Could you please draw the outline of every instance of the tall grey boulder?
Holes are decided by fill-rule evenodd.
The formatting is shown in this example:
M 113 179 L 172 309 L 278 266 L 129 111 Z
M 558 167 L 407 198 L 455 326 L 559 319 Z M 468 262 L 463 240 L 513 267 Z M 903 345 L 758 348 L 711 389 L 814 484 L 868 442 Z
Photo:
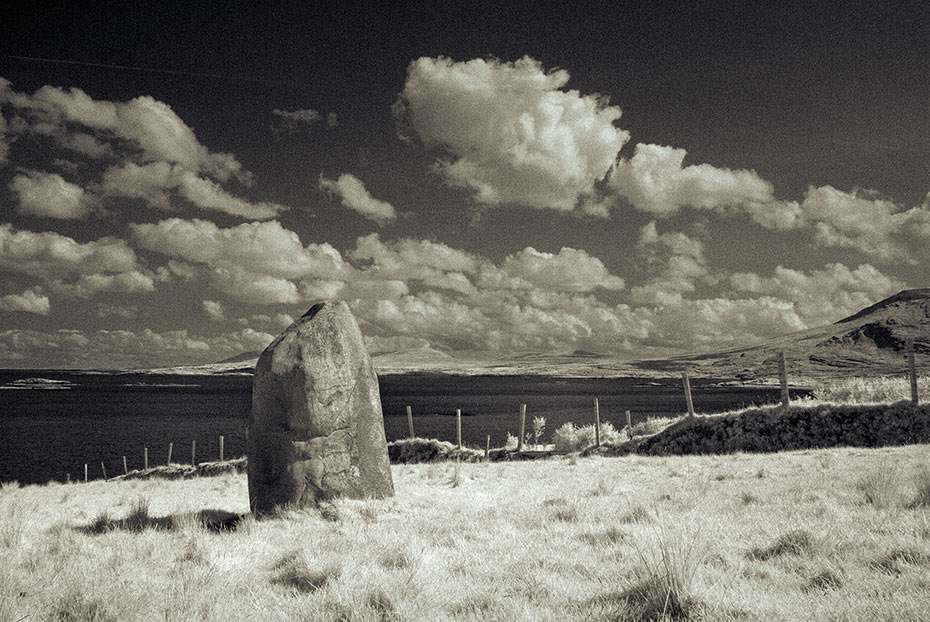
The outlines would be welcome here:
M 393 496 L 394 492 L 385 436 L 378 381 L 357 324 L 346 303 L 342 301 L 325 301 L 315 305 L 301 318 L 292 324 L 263 351 L 256 365 L 247 445 L 250 506 L 255 514 L 266 514 L 283 505 L 304 506 L 335 497 L 378 498 Z

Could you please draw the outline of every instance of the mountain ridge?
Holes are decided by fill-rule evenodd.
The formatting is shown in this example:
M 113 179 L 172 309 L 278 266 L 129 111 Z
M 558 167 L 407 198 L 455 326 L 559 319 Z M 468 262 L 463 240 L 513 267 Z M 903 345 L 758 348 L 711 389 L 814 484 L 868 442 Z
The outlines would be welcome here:
M 705 353 L 679 355 L 655 359 L 627 360 L 615 356 L 580 350 L 569 353 L 536 352 L 508 357 L 489 358 L 485 356 L 455 355 L 428 347 L 372 353 L 371 358 L 378 374 L 433 373 L 468 375 L 546 375 L 570 377 L 667 377 L 688 369 L 693 376 L 732 378 L 744 382 L 770 381 L 776 377 L 779 353 L 785 351 L 789 375 L 800 380 L 832 377 L 857 373 L 870 375 L 902 373 L 906 369 L 905 346 L 909 338 L 914 341 L 915 357 L 920 367 L 930 368 L 930 288 L 902 290 L 835 323 L 768 339 L 758 344 Z M 164 373 L 250 374 L 261 352 L 243 352 L 213 364 L 155 370 Z

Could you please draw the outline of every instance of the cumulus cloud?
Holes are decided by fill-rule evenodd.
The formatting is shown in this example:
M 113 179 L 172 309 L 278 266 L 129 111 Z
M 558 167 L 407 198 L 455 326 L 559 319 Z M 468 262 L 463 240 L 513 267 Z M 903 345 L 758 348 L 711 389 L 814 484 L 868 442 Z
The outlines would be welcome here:
M 0 114 L 0 165 L 7 163 L 10 145 L 10 139 L 7 132 L 7 123 L 5 117 Z M 0 83 L 0 87 L 2 87 L 2 83 Z
M 154 278 L 139 265 L 135 253 L 123 240 L 107 237 L 85 243 L 78 243 L 72 238 L 51 232 L 38 233 L 15 229 L 9 224 L 0 225 L 0 271 L 24 274 L 37 278 L 45 282 L 53 293 L 64 296 L 86 298 L 101 292 L 140 293 L 154 291 Z
M 907 259 L 907 249 L 900 238 L 905 235 L 916 235 L 925 241 L 930 239 L 930 210 L 919 206 L 905 211 L 891 201 L 877 197 L 874 192 L 862 191 L 845 192 L 828 185 L 809 188 L 800 207 L 804 216 L 815 228 L 815 240 L 823 246 L 853 248 L 882 260 Z
M 138 97 L 127 102 L 96 101 L 79 88 L 65 89 L 45 85 L 32 95 L 16 92 L 6 80 L 0 79 L 0 103 L 13 110 L 15 121 L 9 130 L 13 135 L 30 134 L 50 138 L 59 147 L 98 159 L 106 157 L 117 162 L 107 168 L 100 182 L 89 181 L 82 189 L 99 191 L 100 198 L 132 197 L 158 208 L 170 208 L 173 197 L 179 197 L 202 209 L 221 211 L 236 216 L 257 219 L 273 218 L 287 207 L 269 202 L 255 202 L 233 195 L 223 184 L 236 182 L 245 186 L 253 185 L 253 177 L 232 154 L 212 152 L 198 141 L 192 129 L 183 122 L 168 105 L 147 96 Z
M 12 312 L 22 312 L 43 315 L 48 315 L 51 309 L 49 298 L 43 294 L 40 288 L 32 288 L 26 290 L 20 294 L 11 294 L 0 297 L 0 310 Z
M 275 108 L 271 111 L 275 118 L 275 122 L 271 128 L 277 132 L 285 132 L 291 134 L 298 132 L 301 128 L 310 126 L 323 119 L 321 113 L 313 109 L 303 109 L 287 110 Z
M 651 329 L 644 342 L 649 345 L 680 350 L 713 351 L 733 346 L 750 344 L 762 338 L 782 335 L 807 328 L 790 302 L 764 296 L 744 299 L 717 298 L 690 300 L 678 300 L 671 304 L 654 307 L 641 307 L 636 310 L 637 317 L 649 321 Z
M 7 80 L 0 79 L 0 102 L 10 105 L 28 121 L 21 126 L 22 130 L 61 138 L 70 136 L 72 126 L 79 126 L 124 141 L 139 151 L 143 161 L 161 161 L 183 165 L 186 169 L 205 173 L 224 181 L 235 178 L 245 183 L 250 182 L 250 176 L 232 154 L 211 152 L 197 140 L 193 130 L 182 121 L 168 105 L 148 96 L 137 97 L 127 102 L 113 102 L 93 99 L 79 88 L 65 89 L 45 85 L 31 96 L 14 91 Z
M 587 292 L 600 288 L 611 290 L 618 290 L 624 287 L 624 279 L 610 274 L 600 259 L 593 257 L 583 250 L 563 247 L 558 254 L 537 251 L 531 247 L 507 257 L 501 266 L 507 274 L 524 280 L 535 287 L 550 291 Z
M 382 225 L 395 219 L 397 215 L 394 208 L 390 203 L 373 198 L 360 179 L 350 174 L 341 174 L 337 180 L 327 179 L 321 175 L 319 181 L 319 188 L 340 198 L 343 206 L 355 211 L 372 220 Z
M 447 245 L 426 240 L 402 239 L 383 242 L 378 234 L 371 234 L 357 239 L 355 249 L 349 253 L 350 258 L 359 264 L 363 272 L 363 278 L 393 281 L 416 281 L 428 286 L 468 293 L 474 291 L 474 286 L 468 275 L 475 273 L 481 261 L 477 256 L 452 248 Z
M 217 183 L 183 168 L 166 162 L 159 162 L 142 165 L 129 162 L 109 168 L 104 174 L 98 189 L 103 197 L 124 197 L 141 199 L 151 206 L 163 209 L 171 209 L 173 192 L 199 208 L 218 211 L 247 218 L 262 219 L 272 218 L 288 208 L 283 205 L 267 202 L 251 202 L 234 196 L 225 190 Z
M 143 248 L 194 264 L 203 265 L 210 269 L 215 287 L 239 299 L 261 304 L 299 302 L 296 279 L 341 279 L 350 270 L 339 252 L 329 244 L 310 244 L 304 247 L 296 233 L 285 228 L 277 221 L 246 223 L 228 228 L 222 228 L 211 222 L 196 219 L 190 220 L 171 218 L 156 223 L 134 224 L 130 226 L 135 241 Z
M 17 196 L 19 204 L 18 211 L 22 214 L 40 217 L 69 220 L 81 219 L 92 213 L 95 199 L 81 187 L 65 180 L 61 175 L 32 170 L 28 170 L 14 176 L 8 187 Z
M 609 105 L 602 95 L 581 95 L 577 90 L 563 90 L 570 77 L 566 70 L 545 71 L 540 63 L 527 56 L 514 62 L 477 59 L 466 62 L 424 57 L 410 63 L 406 82 L 395 109 L 425 145 L 443 147 L 447 155 L 438 162 L 438 169 L 450 183 L 473 190 L 478 201 L 486 205 L 513 204 L 566 211 L 574 209 L 581 199 L 596 194 L 595 183 L 606 176 L 629 135 L 615 125 L 621 114 L 619 107 Z
M 610 184 L 620 196 L 626 199 L 637 209 L 658 216 L 668 216 L 687 206 L 704 209 L 722 209 L 727 207 L 753 205 L 758 206 L 774 203 L 772 184 L 759 177 L 754 171 L 717 168 L 707 164 L 683 166 L 686 150 L 652 144 L 637 144 L 632 159 L 621 158 L 610 177 Z
M 822 325 L 836 321 L 906 288 L 906 284 L 898 279 L 884 274 L 868 263 L 853 269 L 839 263 L 832 263 L 819 270 L 803 271 L 777 266 L 771 276 L 763 276 L 753 273 L 734 273 L 729 278 L 730 285 L 738 292 L 770 296 L 792 303 L 805 328 Z
M 0 269 L 49 279 L 72 275 L 131 272 L 137 269 L 137 257 L 123 240 L 107 237 L 81 244 L 69 237 L 52 232 L 37 233 L 25 230 L 16 230 L 9 224 L 0 224 Z
M 655 220 L 642 228 L 636 250 L 643 263 L 648 279 L 645 283 L 631 288 L 631 296 L 635 302 L 645 304 L 668 304 L 681 299 L 682 295 L 696 291 L 695 282 L 705 277 L 709 271 L 704 253 L 704 245 L 701 241 L 679 232 L 658 233 Z
M 225 313 L 221 302 L 212 300 L 203 300 L 202 303 L 204 310 L 212 321 L 221 321 L 225 320 Z
M 346 268 L 340 253 L 329 244 L 314 244 L 302 245 L 299 236 L 276 221 L 246 223 L 228 228 L 222 228 L 212 222 L 196 219 L 169 218 L 156 223 L 132 224 L 130 228 L 136 241 L 144 248 L 190 262 L 205 264 L 212 267 L 239 266 L 258 273 L 284 278 L 299 278 L 309 276 L 339 277 Z

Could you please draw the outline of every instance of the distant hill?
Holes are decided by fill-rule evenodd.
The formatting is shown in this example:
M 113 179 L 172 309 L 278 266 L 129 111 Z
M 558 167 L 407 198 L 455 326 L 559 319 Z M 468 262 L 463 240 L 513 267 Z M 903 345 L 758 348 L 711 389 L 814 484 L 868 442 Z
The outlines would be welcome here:
M 251 352 L 245 352 L 223 360 L 218 362 L 217 365 L 245 362 L 251 362 L 253 366 L 261 354 L 261 351 L 253 351 Z
M 371 353 L 372 362 L 378 374 L 426 372 L 468 375 L 540 375 L 586 377 L 673 377 L 687 367 L 695 377 L 733 378 L 748 382 L 776 382 L 778 353 L 785 352 L 790 377 L 794 383 L 803 384 L 810 379 L 850 375 L 900 374 L 906 370 L 905 345 L 907 339 L 914 339 L 918 367 L 930 370 L 930 289 L 914 289 L 900 292 L 835 323 L 771 339 L 757 345 L 711 353 L 675 356 L 661 359 L 633 361 L 610 355 L 581 350 L 566 354 L 547 352 L 529 353 L 507 357 L 458 354 L 454 355 L 428 347 Z M 164 373 L 197 374 L 251 374 L 261 352 L 243 353 L 213 364 L 149 370 Z
M 789 373 L 800 376 L 819 377 L 853 374 L 896 374 L 906 370 L 905 344 L 908 339 L 914 340 L 918 366 L 927 367 L 930 362 L 930 289 L 914 289 L 900 292 L 835 323 L 771 339 L 759 345 L 707 354 L 674 357 L 665 360 L 639 361 L 633 364 L 642 369 L 679 369 L 685 366 L 692 367 L 699 376 L 729 376 L 749 380 L 776 375 L 778 353 L 785 350 Z

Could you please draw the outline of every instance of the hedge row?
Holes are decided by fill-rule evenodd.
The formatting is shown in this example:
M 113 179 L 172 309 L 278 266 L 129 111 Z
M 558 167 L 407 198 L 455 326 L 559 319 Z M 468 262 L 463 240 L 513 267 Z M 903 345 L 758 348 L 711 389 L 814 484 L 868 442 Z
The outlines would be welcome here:
M 601 453 L 612 454 L 638 453 L 652 455 L 725 453 L 738 451 L 763 452 L 842 446 L 873 447 L 930 442 L 930 405 L 913 406 L 909 401 L 888 405 L 851 405 L 821 404 L 809 406 L 794 406 L 786 410 L 780 407 L 755 408 L 735 413 L 685 418 L 652 436 L 608 447 Z

